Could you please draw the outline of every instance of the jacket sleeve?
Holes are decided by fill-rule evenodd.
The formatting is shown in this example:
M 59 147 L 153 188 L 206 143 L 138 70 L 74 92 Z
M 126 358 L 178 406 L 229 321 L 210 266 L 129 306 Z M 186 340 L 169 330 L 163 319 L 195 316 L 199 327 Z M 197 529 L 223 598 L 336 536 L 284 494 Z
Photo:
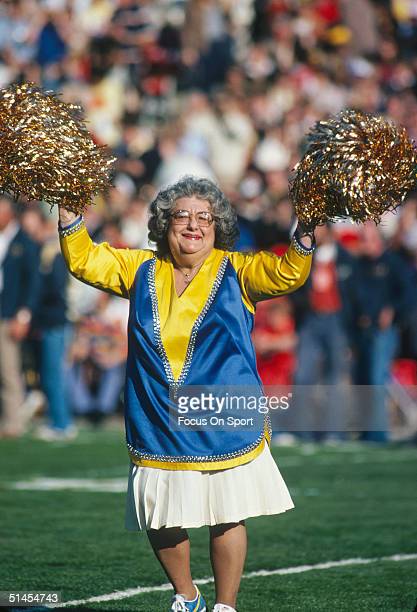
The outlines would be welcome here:
M 38 245 L 34 243 L 31 239 L 26 238 L 24 243 L 25 253 L 23 260 L 23 276 L 22 297 L 20 301 L 19 308 L 27 308 L 29 311 L 34 312 L 38 305 L 40 297 L 41 287 L 41 278 L 39 268 L 39 250 Z
M 313 249 L 304 249 L 293 239 L 286 253 L 280 257 L 268 251 L 261 251 L 257 253 L 249 254 L 234 252 L 229 253 L 229 258 L 237 273 L 242 292 L 243 300 L 250 310 L 254 311 L 254 305 L 260 301 L 290 293 L 296 290 L 304 284 L 310 272 L 311 266 Z
M 411 266 L 405 264 L 395 252 L 389 252 L 390 278 L 390 301 L 395 313 L 396 320 L 400 323 L 406 319 L 414 298 L 414 291 L 413 272 Z
M 119 249 L 113 248 L 106 242 L 98 244 L 93 243 L 84 224 L 80 221 L 76 227 L 65 235 L 65 230 L 60 232 L 60 241 L 62 253 L 68 268 L 72 275 L 85 283 L 110 293 L 127 298 L 134 281 L 137 270 L 143 262 L 153 257 L 153 250 Z

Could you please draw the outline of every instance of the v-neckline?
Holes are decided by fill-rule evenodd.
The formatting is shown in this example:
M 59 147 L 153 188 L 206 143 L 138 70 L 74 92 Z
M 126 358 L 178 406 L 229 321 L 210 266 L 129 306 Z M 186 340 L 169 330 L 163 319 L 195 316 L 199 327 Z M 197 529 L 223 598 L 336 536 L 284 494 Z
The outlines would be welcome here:
M 174 297 L 179 300 L 186 294 L 190 294 L 190 288 L 193 284 L 193 282 L 198 276 L 207 263 L 213 256 L 213 249 L 205 259 L 200 266 L 200 267 L 195 275 L 180 294 L 178 294 L 175 281 L 175 269 L 174 264 L 171 257 L 168 258 L 168 262 L 170 266 L 171 279 L 173 290 Z
M 165 372 L 170 385 L 180 385 L 186 377 L 193 355 L 197 332 L 215 297 L 224 275 L 228 260 L 226 256 L 214 248 L 202 265 L 193 279 L 199 279 L 197 283 L 188 288 L 178 297 L 174 284 L 170 289 L 171 300 L 164 300 L 164 285 L 156 280 L 156 257 L 151 265 L 149 273 L 149 282 L 153 316 L 154 332 L 158 351 L 162 360 Z M 212 283 L 206 283 L 202 288 L 202 278 L 199 274 L 201 270 L 206 270 L 216 261 L 216 268 Z M 183 314 L 185 318 L 185 326 L 188 331 L 184 336 L 184 324 L 181 328 L 181 334 L 178 334 L 178 318 Z M 174 283 L 173 264 L 170 258 L 164 260 L 173 269 L 168 272 L 169 282 Z M 167 329 L 166 324 L 168 320 L 170 327 L 169 335 L 164 338 Z M 181 349 L 178 345 L 179 340 L 185 344 Z M 180 354 L 180 363 L 176 363 Z M 161 306 L 165 312 L 162 316 Z M 175 318 L 171 316 L 175 311 Z M 196 308 L 198 302 L 202 303 Z M 182 296 L 187 296 L 183 301 Z M 166 346 L 165 341 L 169 340 Z

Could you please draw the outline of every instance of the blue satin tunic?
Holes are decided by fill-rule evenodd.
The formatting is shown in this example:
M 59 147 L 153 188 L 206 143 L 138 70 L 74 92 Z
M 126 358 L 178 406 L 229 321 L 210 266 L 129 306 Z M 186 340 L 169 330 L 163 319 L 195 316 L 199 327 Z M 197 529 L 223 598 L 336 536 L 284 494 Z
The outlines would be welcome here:
M 258 428 L 225 430 L 183 430 L 172 427 L 169 417 L 170 391 L 192 386 L 244 386 L 262 394 L 262 386 L 256 367 L 256 358 L 251 339 L 256 303 L 294 291 L 305 282 L 310 271 L 313 249 L 305 249 L 295 238 L 284 255 L 279 257 L 270 252 L 246 253 L 223 251 L 214 248 L 180 297 L 176 293 L 173 263 L 169 257 L 160 257 L 151 250 L 117 249 L 106 243 L 93 243 L 81 219 L 61 233 L 61 249 L 70 272 L 85 283 L 130 300 L 128 335 L 129 344 L 125 393 L 125 415 L 127 446 L 132 461 L 139 465 L 165 469 L 194 470 L 224 469 L 248 462 L 258 455 L 270 438 L 269 418 L 260 417 Z
M 260 430 L 221 431 L 208 429 L 201 431 L 174 431 L 169 423 L 169 401 L 170 385 L 176 384 L 160 337 L 157 298 L 155 287 L 155 259 L 144 262 L 139 268 L 130 301 L 129 338 L 129 352 L 125 395 L 127 443 L 132 460 L 139 460 L 141 464 L 178 469 L 178 464 L 184 469 L 210 469 L 219 469 L 218 462 L 226 463 L 225 468 L 236 460 L 241 463 L 251 459 L 254 450 L 262 450 L 265 435 L 269 438 L 268 419 Z M 256 369 L 256 357 L 250 334 L 253 328 L 254 316 L 244 305 L 236 272 L 226 255 L 221 263 L 208 300 L 192 329 L 185 362 L 179 378 L 182 385 L 197 385 L 207 387 L 211 385 L 239 385 L 250 386 L 258 394 L 262 394 L 262 384 Z

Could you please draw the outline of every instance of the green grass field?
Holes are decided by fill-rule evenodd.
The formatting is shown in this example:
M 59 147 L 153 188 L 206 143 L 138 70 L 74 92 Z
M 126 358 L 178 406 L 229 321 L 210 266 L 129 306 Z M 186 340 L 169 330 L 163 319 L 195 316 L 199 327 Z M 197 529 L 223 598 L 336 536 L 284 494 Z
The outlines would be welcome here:
M 14 488 L 18 482 L 42 478 L 127 479 L 128 465 L 123 433 L 119 431 L 92 431 L 85 428 L 73 443 L 45 443 L 28 438 L 0 441 L 0 590 L 61 591 L 64 601 L 82 600 L 130 588 L 164 585 L 167 579 L 150 549 L 146 534 L 127 532 L 124 528 L 125 492 L 101 492 L 69 490 L 31 490 Z M 297 508 L 282 515 L 247 519 L 249 549 L 245 573 L 357 558 L 377 559 L 395 554 L 417 554 L 417 447 L 391 446 L 376 448 L 352 443 L 337 447 L 316 447 L 274 448 L 273 453 L 293 496 Z M 367 563 L 292 573 L 247 577 L 242 580 L 238 606 L 239 612 L 264 611 L 350 611 L 413 611 L 417 601 L 417 562 L 415 558 L 402 560 L 377 560 Z M 170 606 L 171 591 L 164 589 L 100 603 L 87 602 L 67 609 L 150 612 L 167 612 Z M 194 579 L 210 578 L 207 528 L 189 530 L 192 543 L 192 566 Z M 214 599 L 213 582 L 200 585 L 211 609 Z

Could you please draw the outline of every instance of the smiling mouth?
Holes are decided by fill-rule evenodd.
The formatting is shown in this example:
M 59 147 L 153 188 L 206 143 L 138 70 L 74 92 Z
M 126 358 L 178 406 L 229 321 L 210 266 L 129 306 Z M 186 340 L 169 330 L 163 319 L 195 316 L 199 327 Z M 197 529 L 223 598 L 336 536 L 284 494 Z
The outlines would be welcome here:
M 189 234 L 190 233 L 185 233 L 181 235 L 186 239 L 195 241 L 197 240 L 201 240 L 201 236 L 197 235 Z

